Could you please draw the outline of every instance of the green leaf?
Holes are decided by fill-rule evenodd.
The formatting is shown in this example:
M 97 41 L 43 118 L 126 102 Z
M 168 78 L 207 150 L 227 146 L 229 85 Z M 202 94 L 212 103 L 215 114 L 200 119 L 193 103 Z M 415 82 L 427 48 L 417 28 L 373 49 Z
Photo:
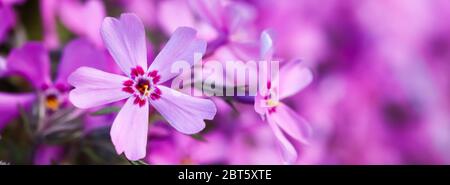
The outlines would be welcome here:
M 91 114 L 91 115 L 96 116 L 104 115 L 108 114 L 115 113 L 119 112 L 120 108 L 118 107 L 112 106 L 110 107 L 106 107 L 96 111 L 92 113 Z
M 135 165 L 149 165 L 149 164 L 141 160 L 133 161 L 127 159 L 130 164 Z
M 224 99 L 226 104 L 230 106 L 234 112 L 239 113 L 239 111 L 233 102 L 233 100 L 232 99 L 227 97 L 227 98 Z
M 194 134 L 189 136 L 191 136 L 191 137 L 199 141 L 203 142 L 207 142 L 207 140 L 200 134 Z
M 29 138 L 30 140 L 33 136 L 33 132 L 31 127 L 30 122 L 27 116 L 25 109 L 21 106 L 20 105 L 18 106 L 19 112 L 19 116 L 22 122 L 23 122 L 23 126 L 26 134 Z
M 99 163 L 102 161 L 103 161 L 101 157 L 99 157 L 93 149 L 88 147 L 84 147 L 82 150 L 83 153 L 93 161 Z

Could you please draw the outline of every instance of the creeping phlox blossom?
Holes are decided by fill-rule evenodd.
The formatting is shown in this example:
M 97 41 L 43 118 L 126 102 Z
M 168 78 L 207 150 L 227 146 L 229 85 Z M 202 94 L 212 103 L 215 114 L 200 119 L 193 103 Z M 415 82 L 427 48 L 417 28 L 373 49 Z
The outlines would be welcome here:
M 56 78 L 53 80 L 51 76 L 50 65 L 51 65 L 49 53 L 41 42 L 32 41 L 25 43 L 22 47 L 13 49 L 8 56 L 5 62 L 0 62 L 0 76 L 12 76 L 17 75 L 28 81 L 33 89 L 33 92 L 14 93 L 0 92 L 0 112 L 8 114 L 0 119 L 0 129 L 8 123 L 13 118 L 19 114 L 19 106 L 24 109 L 30 108 L 37 100 L 42 101 L 47 114 L 51 114 L 61 109 L 70 107 L 67 100 L 67 95 L 71 87 L 67 82 L 67 78 L 71 72 L 81 66 L 89 66 L 102 67 L 104 58 L 100 55 L 92 44 L 86 40 L 81 39 L 75 39 L 68 43 L 64 49 L 60 64 L 58 65 Z
M 297 157 L 297 153 L 293 145 L 285 135 L 286 134 L 293 138 L 295 140 L 303 143 L 307 143 L 307 140 L 310 136 L 312 130 L 306 120 L 300 116 L 294 111 L 280 101 L 285 98 L 294 95 L 305 87 L 311 82 L 313 77 L 311 71 L 307 68 L 303 67 L 299 61 L 293 61 L 282 66 L 279 73 L 273 78 L 273 82 L 296 82 L 294 83 L 273 83 L 269 80 L 262 88 L 266 88 L 265 91 L 259 91 L 255 98 L 254 108 L 256 112 L 260 114 L 263 119 L 266 119 L 280 144 L 283 158 L 285 162 L 292 163 L 296 161 Z M 273 42 L 270 34 L 265 30 L 261 35 L 261 58 L 270 61 L 273 56 Z
M 145 157 L 146 152 L 149 110 L 149 103 L 177 130 L 185 134 L 192 134 L 197 133 L 205 127 L 204 119 L 212 120 L 216 113 L 216 105 L 210 100 L 190 96 L 170 88 L 160 85 L 180 74 L 171 72 L 172 64 L 179 61 L 188 62 L 190 66 L 194 64 L 194 54 L 204 54 L 206 47 L 206 42 L 196 39 L 196 31 L 190 28 L 184 27 L 178 28 L 167 43 L 147 69 L 147 55 L 145 31 L 141 20 L 134 14 L 122 14 L 120 19 L 106 17 L 101 27 L 101 34 L 105 45 L 119 67 L 128 76 L 122 76 L 101 71 L 93 68 L 85 67 L 80 68 L 70 75 L 69 83 L 75 87 L 70 93 L 69 98 L 74 105 L 80 108 L 88 108 L 127 99 L 114 121 L 110 133 L 112 141 L 118 154 L 124 153 L 129 160 L 137 160 Z

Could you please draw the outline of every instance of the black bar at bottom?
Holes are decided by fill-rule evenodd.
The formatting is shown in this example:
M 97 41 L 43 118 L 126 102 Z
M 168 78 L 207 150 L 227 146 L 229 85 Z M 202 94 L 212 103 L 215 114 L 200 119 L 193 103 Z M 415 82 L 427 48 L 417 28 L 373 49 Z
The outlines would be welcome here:
M 11 182 L 28 181 L 42 182 L 42 183 L 54 181 L 59 183 L 72 182 L 78 181 L 84 183 L 90 183 L 96 181 L 103 183 L 110 182 L 131 184 L 129 183 L 150 184 L 153 182 L 159 182 L 181 184 L 235 184 L 239 183 L 252 184 L 300 184 L 308 182 L 318 183 L 327 181 L 330 182 L 376 182 L 380 183 L 389 182 L 392 180 L 403 182 L 409 181 L 414 182 L 429 182 L 432 180 L 438 180 L 441 182 L 446 182 L 450 181 L 450 166 L 335 166 L 268 166 L 264 165 L 256 166 L 165 166 L 152 165 L 148 166 L 9 166 L 0 166 L 0 180 L 4 181 L 11 180 Z

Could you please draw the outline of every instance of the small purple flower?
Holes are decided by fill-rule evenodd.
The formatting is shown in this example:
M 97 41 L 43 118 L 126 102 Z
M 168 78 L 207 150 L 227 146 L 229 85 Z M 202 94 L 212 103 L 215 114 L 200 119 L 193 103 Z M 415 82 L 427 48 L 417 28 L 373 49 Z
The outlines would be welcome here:
M 67 96 L 70 86 L 67 82 L 67 76 L 76 69 L 81 66 L 90 66 L 101 67 L 105 66 L 104 61 L 105 61 L 103 53 L 99 54 L 95 47 L 87 41 L 83 39 L 75 39 L 68 44 L 64 49 L 60 65 L 58 67 L 58 71 L 56 79 L 52 82 L 50 71 L 50 58 L 47 51 L 42 43 L 38 42 L 29 42 L 20 48 L 13 49 L 6 60 L 4 67 L 3 76 L 19 75 L 29 82 L 33 88 L 35 92 L 17 94 L 9 93 L 1 93 L 0 98 L 5 100 L 0 102 L 0 109 L 8 109 L 9 116 L 4 116 L 0 121 L 0 125 L 5 125 L 8 121 L 16 116 L 19 112 L 18 105 L 25 109 L 30 107 L 37 99 L 43 100 L 46 110 L 50 113 L 68 105 Z
M 246 2 L 240 1 L 208 0 L 188 0 L 184 1 L 172 0 L 161 2 L 158 7 L 158 17 L 161 27 L 167 32 L 171 32 L 176 28 L 180 26 L 188 26 L 197 28 L 199 32 L 199 37 L 208 41 L 208 46 L 204 58 L 211 57 L 220 48 L 226 47 L 235 55 L 240 58 L 249 59 L 248 54 L 253 52 L 257 48 L 257 44 L 253 44 L 253 41 L 257 39 L 259 31 L 258 31 L 255 23 L 256 13 L 254 8 Z
M 59 108 L 59 106 L 65 103 L 65 93 L 70 89 L 70 85 L 66 83 L 68 75 L 80 66 L 95 66 L 99 67 L 104 64 L 98 61 L 103 61 L 102 56 L 97 53 L 93 46 L 83 39 L 73 41 L 66 46 L 58 70 L 58 76 L 53 83 L 51 79 L 50 68 L 50 59 L 47 51 L 41 43 L 35 42 L 30 42 L 26 44 L 21 48 L 13 50 L 9 56 L 8 59 L 7 69 L 8 73 L 21 75 L 31 83 L 37 92 L 45 95 L 47 109 L 55 110 Z M 84 60 L 80 60 L 81 57 Z
M 196 31 L 190 28 L 183 27 L 176 30 L 166 45 L 156 57 L 151 65 L 147 69 L 147 55 L 145 31 L 141 20 L 134 14 L 122 14 L 119 20 L 109 17 L 104 20 L 101 28 L 101 32 L 105 45 L 120 68 L 128 76 L 123 76 L 104 72 L 93 68 L 81 67 L 69 76 L 69 83 L 76 88 L 70 92 L 69 98 L 74 105 L 80 108 L 88 108 L 102 105 L 125 99 L 127 100 L 115 119 L 110 133 L 112 141 L 118 154 L 124 153 L 129 160 L 137 160 L 145 157 L 147 140 L 149 103 L 177 130 L 186 134 L 193 134 L 202 130 L 205 126 L 204 119 L 212 120 L 216 113 L 215 104 L 210 100 L 190 96 L 161 85 L 163 83 L 178 75 L 170 72 L 171 66 L 176 61 L 186 61 L 193 65 L 194 61 L 194 53 L 205 53 L 206 42 L 196 39 Z
M 273 84 L 268 80 L 267 87 L 267 93 L 263 94 L 258 93 L 255 99 L 255 111 L 260 114 L 263 118 L 267 120 L 276 137 L 280 143 L 284 160 L 289 163 L 295 162 L 297 158 L 297 153 L 294 147 L 285 135 L 285 133 L 297 141 L 306 143 L 311 134 L 311 128 L 305 119 L 301 117 L 294 111 L 280 101 L 278 101 L 293 95 L 300 91 L 310 83 L 313 77 L 311 71 L 307 68 L 303 67 L 297 60 L 286 64 L 281 68 L 279 74 L 274 81 L 276 82 L 280 82 L 280 84 Z M 273 49 L 273 42 L 268 32 L 263 32 L 261 35 L 261 57 L 269 61 L 272 59 Z M 296 82 L 294 83 L 286 83 L 288 82 Z

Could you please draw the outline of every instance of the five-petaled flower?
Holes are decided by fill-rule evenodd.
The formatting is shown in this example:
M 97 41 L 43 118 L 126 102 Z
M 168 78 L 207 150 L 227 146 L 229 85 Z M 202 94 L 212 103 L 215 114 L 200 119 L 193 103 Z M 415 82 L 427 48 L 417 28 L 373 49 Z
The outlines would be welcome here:
M 7 92 L 0 92 L 0 112 L 5 113 L 0 119 L 0 130 L 9 123 L 11 119 L 18 115 L 20 111 L 19 107 L 28 110 L 41 101 L 46 113 L 50 115 L 62 109 L 72 108 L 67 99 L 67 96 L 71 86 L 67 83 L 67 79 L 70 74 L 78 68 L 82 66 L 88 66 L 107 69 L 104 55 L 92 44 L 88 41 L 82 38 L 78 38 L 71 41 L 64 47 L 59 65 L 58 65 L 55 78 L 52 78 L 51 69 L 51 60 L 49 52 L 41 42 L 33 41 L 27 42 L 22 46 L 17 48 L 13 48 L 9 54 L 5 62 L 1 64 L 3 68 L 0 72 L 4 77 L 19 76 L 29 83 L 33 90 L 32 92 L 13 93 Z
M 294 147 L 284 133 L 288 135 L 299 142 L 306 143 L 311 134 L 311 129 L 307 121 L 290 108 L 281 102 L 280 100 L 293 95 L 300 91 L 310 83 L 313 77 L 311 71 L 307 68 L 302 66 L 299 61 L 292 61 L 281 67 L 279 74 L 272 80 L 275 82 L 290 82 L 294 81 L 297 83 L 272 83 L 272 81 L 268 81 L 266 85 L 266 90 L 264 94 L 258 93 L 256 97 L 254 106 L 255 111 L 261 115 L 263 119 L 266 119 L 280 144 L 284 162 L 293 163 L 297 158 L 297 153 Z M 273 56 L 273 42 L 269 32 L 265 31 L 261 35 L 261 58 L 267 61 L 271 61 Z
M 194 54 L 204 54 L 206 47 L 206 42 L 196 39 L 196 31 L 190 28 L 184 27 L 178 28 L 167 43 L 147 69 L 146 39 L 144 27 L 140 19 L 135 14 L 122 14 L 119 20 L 109 17 L 105 19 L 101 27 L 101 35 L 108 50 L 120 68 L 127 76 L 113 74 L 87 67 L 81 67 L 71 74 L 68 80 L 75 88 L 70 93 L 69 98 L 74 105 L 80 108 L 88 108 L 127 99 L 114 121 L 110 132 L 112 141 L 118 154 L 124 153 L 129 160 L 137 160 L 143 158 L 146 154 L 149 108 L 149 103 L 178 131 L 187 134 L 199 133 L 205 126 L 204 119 L 212 120 L 216 113 L 215 104 L 210 100 L 190 96 L 164 86 L 160 85 L 180 74 L 171 72 L 171 65 L 178 61 L 184 61 L 194 65 Z

